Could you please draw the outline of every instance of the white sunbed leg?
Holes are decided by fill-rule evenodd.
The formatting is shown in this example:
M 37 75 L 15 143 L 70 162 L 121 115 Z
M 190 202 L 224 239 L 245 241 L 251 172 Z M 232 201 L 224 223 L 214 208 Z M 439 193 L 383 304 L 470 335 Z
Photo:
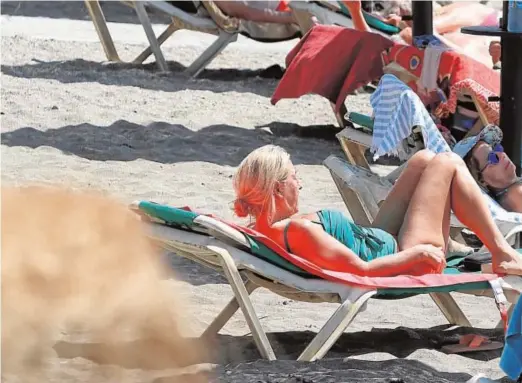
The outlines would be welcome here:
M 231 255 L 225 249 L 214 246 L 208 246 L 209 249 L 219 255 L 220 257 L 225 275 L 231 286 L 238 303 L 244 315 L 257 347 L 263 358 L 270 360 L 276 360 L 275 354 L 263 329 L 250 300 L 248 292 L 245 288 L 239 272 Z
M 172 34 L 178 30 L 178 27 L 173 23 L 171 23 L 165 30 L 157 39 L 159 46 L 165 42 Z M 152 51 L 151 46 L 149 46 L 139 55 L 135 58 L 133 62 L 139 64 L 143 63 L 153 52 Z
M 153 52 L 160 70 L 165 72 L 168 71 L 168 67 L 164 57 L 161 51 L 160 45 L 157 40 L 153 29 L 148 16 L 144 5 L 142 1 L 135 1 L 134 4 L 136 13 L 148 39 L 152 52 Z
M 240 307 L 239 303 L 236 297 L 234 296 L 218 315 L 207 328 L 204 332 L 201 337 L 205 339 L 213 337 L 221 330 Z M 259 287 L 251 281 L 247 280 L 244 285 L 246 291 L 249 295 Z
M 221 51 L 229 44 L 237 40 L 237 33 L 229 33 L 224 31 L 220 31 L 219 36 L 186 70 L 185 69 L 185 73 L 192 77 L 197 77 L 200 73 Z
M 326 354 L 348 326 L 353 320 L 367 301 L 372 297 L 377 294 L 377 290 L 367 291 L 356 290 L 351 295 L 358 295 L 355 297 L 349 296 L 335 312 L 301 354 L 297 360 L 300 361 L 314 361 L 320 359 Z
M 103 12 L 98 0 L 85 0 L 85 4 L 87 9 L 94 24 L 97 33 L 105 53 L 108 60 L 112 62 L 117 62 L 121 61 L 119 57 L 106 22 Z
M 429 295 L 436 304 L 446 318 L 450 324 L 467 327 L 472 327 L 471 324 L 452 296 L 448 293 L 430 293 Z

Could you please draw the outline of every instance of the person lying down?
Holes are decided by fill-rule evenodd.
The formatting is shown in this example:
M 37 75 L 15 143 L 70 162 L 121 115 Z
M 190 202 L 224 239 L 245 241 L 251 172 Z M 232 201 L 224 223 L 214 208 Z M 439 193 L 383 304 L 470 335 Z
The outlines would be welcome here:
M 256 22 L 260 22 L 284 24 L 293 24 L 297 22 L 287 7 L 285 1 L 244 1 L 213 1 L 223 12 L 229 16 L 236 17 L 242 19 Z
M 473 36 L 461 33 L 460 28 L 479 25 L 484 26 L 498 26 L 501 15 L 499 11 L 479 3 L 465 2 L 457 2 L 434 9 L 433 16 L 433 30 L 444 43 L 451 48 L 484 63 L 492 61 L 495 66 L 501 58 L 496 53 L 498 49 L 498 38 L 492 38 L 481 36 Z M 398 38 L 403 42 L 411 45 L 413 40 L 411 15 L 412 17 L 411 1 L 391 1 L 381 3 L 385 5 L 385 10 L 377 14 L 384 22 L 401 28 Z M 355 29 L 368 32 L 372 31 L 363 16 L 361 0 L 345 0 L 341 2 L 348 8 L 353 19 Z
M 421 275 L 431 273 L 441 273 L 445 267 L 445 253 L 449 242 L 450 214 L 452 210 L 460 221 L 475 233 L 492 254 L 492 271 L 502 274 L 522 275 L 522 258 L 506 241 L 494 221 L 479 187 L 473 179 L 462 159 L 454 153 L 435 154 L 426 150 L 419 151 L 409 160 L 407 166 L 384 201 L 372 226 L 367 228 L 356 224 L 339 211 L 326 209 L 311 213 L 298 213 L 299 193 L 301 185 L 289 155 L 282 147 L 267 145 L 253 151 L 241 162 L 233 179 L 235 194 L 234 210 L 237 216 L 253 218 L 253 228 L 270 238 L 288 251 L 311 261 L 324 269 L 346 272 L 362 276 L 379 277 L 402 275 Z

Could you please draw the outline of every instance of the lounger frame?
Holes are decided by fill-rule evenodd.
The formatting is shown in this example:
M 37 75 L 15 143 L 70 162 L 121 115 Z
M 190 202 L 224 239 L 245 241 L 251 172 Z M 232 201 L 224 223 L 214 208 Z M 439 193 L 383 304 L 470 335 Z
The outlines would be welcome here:
M 184 72 L 191 77 L 197 77 L 205 67 L 231 43 L 237 40 L 239 31 L 229 32 L 222 29 L 209 17 L 188 13 L 164 1 L 124 1 L 121 2 L 134 8 L 149 42 L 149 46 L 131 62 L 141 64 L 153 53 L 160 71 L 168 71 L 168 66 L 161 50 L 161 45 L 175 32 L 183 29 L 204 32 L 218 37 Z M 122 62 L 116 49 L 101 7 L 98 0 L 85 0 L 86 7 L 94 24 L 108 61 L 113 62 Z M 170 16 L 173 20 L 157 38 L 154 32 L 146 10 L 146 6 L 156 9 Z

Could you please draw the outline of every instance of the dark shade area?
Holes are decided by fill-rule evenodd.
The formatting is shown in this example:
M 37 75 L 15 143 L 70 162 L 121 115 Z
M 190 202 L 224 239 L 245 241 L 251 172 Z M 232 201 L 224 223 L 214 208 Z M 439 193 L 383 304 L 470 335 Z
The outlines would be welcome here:
M 19 146 L 34 148 L 45 146 L 53 147 L 65 153 L 96 161 L 130 161 L 141 159 L 168 164 L 180 162 L 202 161 L 221 165 L 236 166 L 254 149 L 267 144 L 275 144 L 283 147 L 291 154 L 294 164 L 319 165 L 331 154 L 342 156 L 341 148 L 335 138 L 335 134 L 338 130 L 332 125 L 313 128 L 329 140 L 306 139 L 306 138 L 287 140 L 285 130 L 300 130 L 298 125 L 275 122 L 267 125 L 272 125 L 274 132 L 270 133 L 260 129 L 251 130 L 225 124 L 211 125 L 196 131 L 191 130 L 182 125 L 163 122 L 155 122 L 145 126 L 120 119 L 109 126 L 99 126 L 91 124 L 70 125 L 55 129 L 43 131 L 30 127 L 21 128 L 10 132 L 1 133 L 0 137 L 2 144 L 10 147 Z M 307 127 L 300 127 L 301 131 L 306 131 Z M 184 150 L 176 150 L 182 146 Z

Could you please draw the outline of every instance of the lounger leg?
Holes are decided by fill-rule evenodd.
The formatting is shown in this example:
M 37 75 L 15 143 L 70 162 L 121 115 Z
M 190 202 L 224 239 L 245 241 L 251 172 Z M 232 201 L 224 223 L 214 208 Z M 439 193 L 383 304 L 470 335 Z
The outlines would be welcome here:
M 106 22 L 103 12 L 99 3 L 97 0 L 86 0 L 85 3 L 86 7 L 95 26 L 95 28 L 105 53 L 108 60 L 113 62 L 117 62 L 121 61 L 119 57 Z
M 215 319 L 212 322 L 207 328 L 202 335 L 202 338 L 208 338 L 213 337 L 221 330 L 240 307 L 239 303 L 235 295 Z M 244 285 L 246 291 L 249 295 L 259 287 L 248 279 Z
M 454 299 L 449 293 L 432 293 L 429 294 L 432 299 L 436 304 L 446 318 L 450 324 L 462 326 L 467 327 L 471 327 L 471 324 Z
M 172 34 L 178 30 L 178 27 L 173 23 L 171 23 L 165 30 L 157 39 L 159 46 L 165 42 Z M 139 55 L 135 58 L 133 62 L 137 64 L 141 64 L 142 63 L 152 54 L 152 50 L 150 46 L 149 46 Z
M 185 70 L 185 73 L 192 77 L 197 77 L 202 70 L 229 44 L 237 40 L 237 33 L 230 33 L 221 31 L 218 38 Z
M 160 45 L 157 39 L 153 30 L 143 2 L 139 1 L 135 1 L 134 4 L 137 15 L 148 39 L 150 47 L 156 59 L 156 61 L 161 71 L 168 72 L 168 67 L 164 57 L 161 51 Z
M 349 298 L 345 300 L 310 343 L 301 354 L 297 360 L 300 361 L 314 361 L 322 358 L 329 350 L 360 311 L 364 304 L 373 296 L 377 294 L 377 291 L 366 291 L 362 293 L 357 290 L 358 297 L 354 299 Z
M 508 315 L 508 323 L 512 317 L 513 312 L 515 307 L 515 304 L 511 304 L 509 308 L 507 313 Z M 502 319 L 497 323 L 496 328 L 499 329 L 503 329 L 504 327 L 504 322 Z
M 227 279 L 231 286 L 238 303 L 244 315 L 248 325 L 252 333 L 255 343 L 263 358 L 270 360 L 276 360 L 275 354 L 261 325 L 251 302 L 247 291 L 234 261 L 230 254 L 222 248 L 212 246 L 208 246 L 209 249 L 219 255 L 221 259 L 224 272 Z
M 345 107 L 344 103 L 342 104 L 339 112 L 336 112 L 336 105 L 330 101 L 330 105 L 333 111 L 340 128 L 343 129 L 346 127 L 346 122 L 344 118 L 347 112 L 346 105 Z

